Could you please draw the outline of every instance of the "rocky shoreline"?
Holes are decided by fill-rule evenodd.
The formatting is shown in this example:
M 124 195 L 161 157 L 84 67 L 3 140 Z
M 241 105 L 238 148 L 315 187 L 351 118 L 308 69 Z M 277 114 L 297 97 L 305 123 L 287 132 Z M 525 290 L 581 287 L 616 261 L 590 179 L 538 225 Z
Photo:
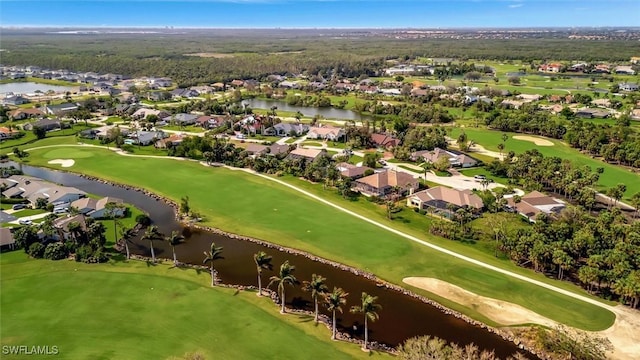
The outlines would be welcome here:
M 158 201 L 162 201 L 174 209 L 175 219 L 185 226 L 214 233 L 223 236 L 239 240 L 251 242 L 286 253 L 303 256 L 310 260 L 322 263 L 344 271 L 347 271 L 375 282 L 378 287 L 383 287 L 413 298 L 435 307 L 446 314 L 460 319 L 472 325 L 479 327 L 495 334 L 506 340 L 515 344 L 521 349 L 537 356 L 542 359 L 549 359 L 547 355 L 538 353 L 524 344 L 522 340 L 510 332 L 490 326 L 444 306 L 435 301 L 379 278 L 371 273 L 313 255 L 303 251 L 286 247 L 261 240 L 228 232 L 215 228 L 201 225 L 191 222 L 185 222 L 178 212 L 179 205 L 171 199 L 161 196 L 142 188 L 108 181 L 85 174 L 76 174 L 81 177 L 90 180 L 123 188 L 129 190 L 140 192 Z M 371 343 L 371 349 L 393 352 L 394 349 L 384 344 Z M 362 344 L 362 340 L 354 339 L 347 334 L 341 333 L 338 339 Z M 226 284 L 224 286 L 242 290 L 256 288 L 238 285 Z M 278 303 L 278 294 L 271 294 L 273 300 Z M 309 313 L 307 310 L 289 310 L 299 313 Z M 328 322 L 328 328 L 332 328 L 329 320 Z M 188 265 L 194 267 L 202 267 L 198 265 Z M 322 322 L 327 324 L 326 319 Z

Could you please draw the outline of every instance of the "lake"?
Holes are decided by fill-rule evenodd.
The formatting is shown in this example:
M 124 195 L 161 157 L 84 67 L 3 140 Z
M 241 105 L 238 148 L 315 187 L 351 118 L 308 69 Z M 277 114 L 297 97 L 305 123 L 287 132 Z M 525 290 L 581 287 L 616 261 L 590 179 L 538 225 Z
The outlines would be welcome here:
M 480 349 L 493 350 L 499 357 L 504 358 L 520 350 L 516 345 L 485 329 L 468 323 L 416 298 L 379 286 L 376 282 L 350 272 L 302 256 L 289 253 L 255 243 L 183 226 L 176 221 L 173 207 L 142 192 L 92 180 L 74 174 L 23 165 L 24 174 L 67 186 L 72 186 L 92 194 L 117 197 L 147 212 L 162 233 L 167 234 L 174 230 L 181 231 L 186 239 L 185 243 L 176 247 L 178 261 L 202 265 L 203 251 L 208 250 L 212 240 L 224 249 L 224 260 L 217 261 L 216 268 L 223 283 L 256 286 L 256 269 L 252 255 L 261 250 L 273 256 L 274 269 L 288 259 L 296 268 L 295 274 L 300 281 L 310 279 L 312 274 L 320 274 L 327 278 L 328 288 L 341 287 L 349 294 L 347 308 L 357 303 L 362 290 L 377 297 L 382 307 L 379 320 L 369 325 L 369 339 L 395 346 L 409 338 L 420 335 L 433 335 L 463 345 L 474 342 Z M 363 334 L 363 319 L 346 311 L 338 315 L 338 329 L 360 339 Z M 309 294 L 297 287 L 287 287 L 287 306 L 312 310 L 313 304 Z M 148 241 L 140 241 L 140 234 L 130 247 L 132 253 L 150 256 Z M 154 245 L 156 255 L 165 258 L 172 258 L 171 248 L 162 240 Z M 263 276 L 263 284 L 268 283 L 267 278 L 275 273 L 266 270 Z M 525 353 L 529 359 L 538 359 L 533 354 Z M 322 307 L 322 313 L 329 314 Z
M 0 84 L 0 94 L 12 93 L 17 94 L 22 94 L 26 95 L 33 94 L 38 90 L 44 93 L 50 90 L 57 92 L 64 92 L 77 90 L 77 87 L 65 86 L 54 85 L 44 84 L 32 82 L 16 82 L 14 83 Z
M 326 119 L 350 120 L 354 120 L 358 121 L 363 120 L 372 120 L 371 116 L 361 114 L 352 110 L 338 109 L 327 107 L 320 108 L 316 107 L 307 107 L 291 105 L 284 101 L 265 99 L 246 99 L 242 101 L 243 104 L 247 104 L 250 108 L 269 109 L 275 105 L 277 108 L 276 113 L 279 111 L 295 112 L 300 111 L 304 116 L 311 117 L 318 115 Z

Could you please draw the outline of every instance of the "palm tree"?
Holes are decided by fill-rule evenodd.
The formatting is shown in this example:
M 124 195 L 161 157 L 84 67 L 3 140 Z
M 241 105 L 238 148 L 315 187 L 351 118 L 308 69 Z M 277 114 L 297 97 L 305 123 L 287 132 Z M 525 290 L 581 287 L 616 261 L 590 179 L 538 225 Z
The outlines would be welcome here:
M 318 306 L 318 297 L 326 293 L 328 289 L 324 282 L 325 282 L 326 278 L 316 274 L 312 274 L 312 281 L 303 281 L 303 290 L 311 293 L 312 297 L 314 301 L 315 311 L 315 322 L 318 323 L 318 313 L 319 315 Z
M 258 296 L 262 295 L 261 289 L 262 289 L 261 275 L 263 270 L 267 269 L 272 271 L 273 266 L 271 262 L 273 258 L 265 253 L 265 252 L 261 251 L 254 255 L 254 261 L 256 265 L 258 274 L 258 285 L 259 287 Z
M 359 306 L 352 306 L 350 310 L 352 314 L 353 313 L 358 313 L 364 315 L 364 325 L 365 329 L 364 334 L 364 339 L 363 350 L 368 350 L 368 320 L 374 321 L 379 318 L 377 311 L 381 309 L 381 305 L 377 304 L 377 296 L 372 296 L 366 293 L 367 292 L 362 292 L 362 296 L 361 298 L 362 304 Z
M 155 253 L 153 245 L 153 241 L 158 240 L 162 238 L 162 234 L 158 230 L 157 226 L 153 225 L 152 225 L 148 227 L 147 228 L 144 234 L 141 239 L 142 240 L 149 240 L 150 242 L 150 248 L 152 257 L 152 261 L 155 263 L 156 262 Z
M 281 313 L 284 314 L 285 312 L 285 285 L 294 285 L 299 282 L 293 274 L 295 270 L 295 266 L 290 265 L 287 259 L 280 267 L 279 274 L 275 275 L 270 278 L 270 282 L 268 286 L 270 286 L 277 283 L 278 292 L 280 297 L 281 305 Z
M 212 241 L 209 253 L 206 251 L 204 252 L 205 258 L 202 263 L 205 264 L 210 263 L 211 283 L 211 287 L 215 286 L 215 274 L 214 261 L 216 260 L 225 259 L 221 254 L 222 254 L 223 247 L 216 247 L 215 242 Z
M 121 227 L 120 230 L 120 234 L 125 247 L 126 253 L 126 259 L 128 260 L 130 257 L 130 251 L 128 245 L 130 241 L 130 239 L 134 237 L 134 229 Z
M 114 224 L 114 236 L 117 240 L 117 233 L 118 223 L 117 218 L 119 213 L 124 210 L 124 205 L 122 204 L 117 203 L 113 202 L 108 202 L 105 206 L 105 214 L 107 218 L 111 218 L 113 220 Z
M 342 288 L 338 288 L 334 287 L 333 291 L 329 293 L 324 294 L 325 305 L 328 310 L 332 312 L 332 340 L 336 340 L 336 311 L 342 312 L 342 305 L 346 304 L 346 297 L 349 295 Z
M 184 237 L 180 233 L 176 231 L 172 231 L 172 233 L 168 236 L 164 238 L 170 245 L 172 248 L 173 258 L 175 267 L 178 264 L 175 250 L 175 246 L 179 245 L 180 244 L 184 241 Z

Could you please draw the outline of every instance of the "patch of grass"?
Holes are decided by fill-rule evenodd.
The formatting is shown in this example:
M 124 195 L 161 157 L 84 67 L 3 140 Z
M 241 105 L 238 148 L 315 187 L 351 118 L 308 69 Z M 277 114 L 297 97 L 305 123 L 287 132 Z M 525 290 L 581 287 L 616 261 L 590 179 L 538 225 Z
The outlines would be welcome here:
M 293 144 L 296 140 L 297 142 L 298 138 L 292 137 L 285 140 L 286 145 L 287 144 Z
M 45 213 L 48 212 L 44 209 L 25 209 L 12 213 L 11 215 L 17 218 L 36 215 Z
M 320 147 L 324 145 L 323 144 L 319 142 L 311 141 L 303 141 L 303 143 L 301 144 L 308 146 L 316 146 Z
M 269 298 L 256 296 L 254 292 L 239 292 L 223 287 L 209 288 L 208 273 L 189 269 L 174 268 L 167 264 L 150 265 L 140 261 L 114 261 L 104 264 L 86 264 L 63 260 L 55 261 L 30 259 L 21 251 L 0 254 L 3 294 L 0 300 L 2 345 L 45 344 L 58 346 L 60 357 L 67 359 L 140 359 L 149 358 L 162 359 L 197 351 L 209 359 L 220 358 L 246 359 L 271 358 L 299 359 L 308 357 L 310 353 L 322 354 L 332 359 L 345 359 L 370 358 L 354 344 L 331 341 L 328 329 L 323 326 L 315 326 L 308 316 L 289 314 L 283 317 Z M 161 330 L 163 336 L 148 336 L 153 329 Z M 391 355 L 375 353 L 370 356 L 390 359 Z
M 529 141 L 513 139 L 513 136 L 522 135 L 514 133 L 507 133 L 510 137 L 505 143 L 505 148 L 504 152 L 513 151 L 517 154 L 532 149 L 536 149 L 545 156 L 556 156 L 565 159 L 569 159 L 575 164 L 580 166 L 585 165 L 589 166 L 594 170 L 599 167 L 605 168 L 604 173 L 600 174 L 599 181 L 599 190 L 617 185 L 619 183 L 624 183 L 627 187 L 625 194 L 624 199 L 628 199 L 635 193 L 640 191 L 640 175 L 634 173 L 627 169 L 592 158 L 570 147 L 563 142 L 556 139 L 544 138 L 554 143 L 554 146 L 538 146 Z M 497 144 L 502 142 L 501 136 L 504 132 L 491 130 L 484 128 L 455 128 L 452 132 L 452 137 L 456 138 L 463 130 L 469 138 L 489 150 L 498 151 Z M 471 152 L 471 156 L 476 155 Z
M 183 132 L 202 133 L 206 131 L 205 129 L 199 126 L 192 125 L 188 126 L 185 126 L 181 127 L 177 125 L 167 125 L 160 128 L 163 130 L 167 130 Z
M 449 172 L 445 171 L 440 171 L 433 169 L 435 170 L 432 170 L 435 175 L 441 177 L 451 177 L 451 174 Z
M 91 158 L 79 158 L 72 170 L 114 181 L 144 187 L 155 193 L 177 200 L 183 196 L 190 196 L 192 208 L 216 222 L 204 223 L 228 231 L 258 238 L 302 250 L 372 272 L 384 279 L 401 285 L 405 276 L 426 276 L 439 278 L 479 294 L 516 303 L 557 321 L 584 329 L 594 330 L 607 328 L 615 320 L 612 313 L 594 305 L 588 304 L 459 260 L 410 241 L 301 195 L 293 190 L 253 175 L 221 168 L 205 168 L 193 161 L 123 157 L 105 150 L 85 148 L 95 155 Z M 279 178 L 371 219 L 387 224 L 418 237 L 497 266 L 588 296 L 581 288 L 567 282 L 559 282 L 495 258 L 480 248 L 431 236 L 422 216 L 412 211 L 404 211 L 392 221 L 387 220 L 385 208 L 363 200 L 351 201 L 342 199 L 335 190 L 323 191 L 320 186 L 286 176 Z M 40 160 L 52 149 L 32 150 L 31 162 L 46 166 L 46 161 Z M 482 317 L 475 310 L 444 300 L 444 304 L 474 317 Z M 189 179 L 189 187 L 177 179 Z M 156 171 L 170 166 L 171 171 Z M 414 290 L 425 295 L 430 295 L 422 290 Z M 299 214 L 314 214 L 301 218 Z
M 412 172 L 415 173 L 420 174 L 424 174 L 424 171 L 418 170 L 405 165 L 398 165 L 398 167 Z
M 356 155 L 351 155 L 348 162 L 352 164 L 357 164 L 362 162 L 363 161 L 363 157 Z
M 484 168 L 477 167 L 479 168 L 476 168 L 460 170 L 460 172 L 464 175 L 472 177 L 476 175 L 484 175 L 489 179 L 506 186 L 511 185 L 508 178 L 500 177 L 495 176 L 488 171 Z

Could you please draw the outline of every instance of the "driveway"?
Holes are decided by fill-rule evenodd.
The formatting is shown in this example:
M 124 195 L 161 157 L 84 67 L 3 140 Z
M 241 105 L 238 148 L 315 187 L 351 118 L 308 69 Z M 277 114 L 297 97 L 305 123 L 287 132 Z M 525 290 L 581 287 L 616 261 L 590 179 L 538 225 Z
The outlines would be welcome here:
M 0 211 L 0 223 L 8 223 L 17 220 L 17 218 L 9 214 L 4 211 Z

